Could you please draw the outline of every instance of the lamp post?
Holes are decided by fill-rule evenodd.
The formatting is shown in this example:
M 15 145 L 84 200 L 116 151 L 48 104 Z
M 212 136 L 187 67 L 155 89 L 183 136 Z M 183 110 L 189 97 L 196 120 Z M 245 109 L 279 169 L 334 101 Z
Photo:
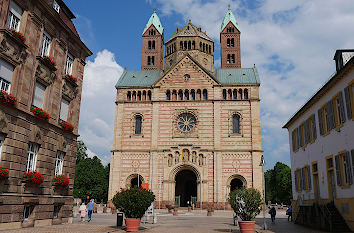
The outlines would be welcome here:
M 264 201 L 263 206 L 263 230 L 267 230 L 267 227 L 265 219 L 265 210 L 266 206 L 265 193 L 265 181 L 264 168 L 265 164 L 264 155 L 263 156 L 262 154 L 261 159 L 259 166 L 263 167 L 262 168 L 262 173 L 263 189 L 263 193 L 262 191 Z

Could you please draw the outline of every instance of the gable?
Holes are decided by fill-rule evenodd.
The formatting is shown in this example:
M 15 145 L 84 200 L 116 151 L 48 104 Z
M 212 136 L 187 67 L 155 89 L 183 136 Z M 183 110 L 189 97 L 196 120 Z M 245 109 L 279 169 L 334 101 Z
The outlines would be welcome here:
M 234 32 L 231 33 L 240 33 L 240 29 L 239 31 L 238 27 L 236 27 L 231 21 L 229 22 L 228 23 L 223 29 L 221 32 L 222 33 L 230 33 L 226 31 L 228 30 L 227 29 L 230 27 L 234 28 Z
M 153 25 L 149 25 L 151 26 L 145 30 L 142 36 L 152 36 L 154 35 L 149 35 L 149 30 L 154 29 L 156 31 L 156 35 L 154 36 L 158 35 L 156 36 L 161 35 L 163 35 L 158 31 L 160 30 L 157 30 L 155 26 L 152 24 Z
M 218 85 L 219 83 L 215 78 L 192 58 L 188 55 L 186 55 L 169 70 L 158 80 L 152 85 L 155 87 L 181 88 L 191 87 L 195 86 L 196 87 L 205 87 L 209 86 Z

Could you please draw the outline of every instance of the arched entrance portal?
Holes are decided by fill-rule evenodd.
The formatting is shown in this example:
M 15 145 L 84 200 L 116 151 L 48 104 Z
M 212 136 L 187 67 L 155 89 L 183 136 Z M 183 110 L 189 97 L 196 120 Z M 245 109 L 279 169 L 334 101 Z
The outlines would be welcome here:
M 235 178 L 231 181 L 230 186 L 230 192 L 234 191 L 236 189 L 242 188 L 244 185 L 242 180 L 238 178 Z
M 143 182 L 143 177 L 140 175 L 135 174 L 135 176 L 131 179 L 130 184 L 131 187 L 141 187 Z
M 197 194 L 197 177 L 195 173 L 193 171 L 189 170 L 181 170 L 176 174 L 175 183 L 176 181 L 175 190 L 175 199 L 177 203 L 176 203 L 177 205 L 179 201 L 180 206 L 185 207 L 187 206 L 187 201 L 191 202 L 192 198 L 196 200 Z

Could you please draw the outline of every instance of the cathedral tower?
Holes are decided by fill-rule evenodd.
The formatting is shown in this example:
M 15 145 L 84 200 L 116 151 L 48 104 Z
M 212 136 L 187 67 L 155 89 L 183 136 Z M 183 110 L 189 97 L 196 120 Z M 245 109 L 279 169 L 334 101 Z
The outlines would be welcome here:
M 143 45 L 142 46 L 142 55 L 141 70 L 163 70 L 163 55 L 164 35 L 163 28 L 159 18 L 156 13 L 156 11 L 154 11 L 144 29 L 142 36 Z
M 220 35 L 221 51 L 221 69 L 230 69 L 241 68 L 241 62 L 240 39 L 240 31 L 239 26 L 229 6 L 229 8 L 225 16 L 221 25 Z

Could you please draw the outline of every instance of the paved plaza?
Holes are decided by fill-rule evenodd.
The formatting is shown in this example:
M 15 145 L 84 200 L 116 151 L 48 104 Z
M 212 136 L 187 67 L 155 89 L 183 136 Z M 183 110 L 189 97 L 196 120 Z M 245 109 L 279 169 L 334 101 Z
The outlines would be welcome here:
M 164 210 L 159 212 L 158 213 L 158 219 L 156 224 L 141 224 L 141 232 L 156 233 L 191 233 L 232 232 L 239 233 L 239 228 L 233 224 L 231 211 L 215 211 L 212 217 L 206 216 L 206 211 L 195 210 L 192 214 L 184 210 L 179 210 L 179 216 L 173 216 Z M 101 232 L 125 232 L 124 230 L 115 227 L 116 221 L 116 215 L 108 214 L 94 214 L 92 222 L 87 222 L 81 223 L 78 217 L 74 218 L 73 224 L 60 225 L 22 229 L 6 231 L 2 231 L 0 232 L 17 233 L 54 233 L 58 232 L 62 233 Z M 288 222 L 285 214 L 285 210 L 278 210 L 276 223 L 272 225 L 268 213 L 266 220 L 270 230 L 261 230 L 261 226 L 263 222 L 262 216 L 256 217 L 256 232 L 261 233 L 319 233 L 321 231 L 308 228 Z

